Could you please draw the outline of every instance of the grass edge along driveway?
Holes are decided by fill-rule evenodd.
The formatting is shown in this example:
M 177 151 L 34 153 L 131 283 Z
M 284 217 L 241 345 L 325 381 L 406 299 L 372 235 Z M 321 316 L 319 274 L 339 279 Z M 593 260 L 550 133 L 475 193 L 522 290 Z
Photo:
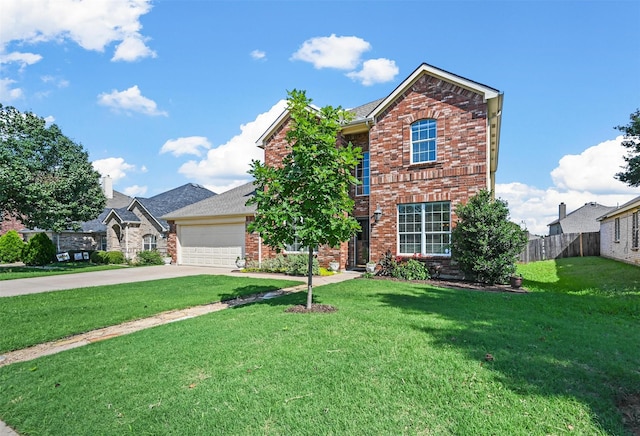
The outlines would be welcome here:
M 90 429 L 95 434 L 221 434 L 533 434 L 626 434 L 616 403 L 625 395 L 640 392 L 640 349 L 628 345 L 639 343 L 638 316 L 623 307 L 637 307 L 639 295 L 631 282 L 617 284 L 593 270 L 608 271 L 609 265 L 599 261 L 550 263 L 533 275 L 523 272 L 533 291 L 526 295 L 477 292 L 434 288 L 427 284 L 358 280 L 320 287 L 315 295 L 318 303 L 335 305 L 339 311 L 329 314 L 290 314 L 284 309 L 305 300 L 302 292 L 147 330 L 21 364 L 0 368 L 0 418 L 20 432 L 43 434 L 78 434 Z M 579 267 L 607 285 L 605 291 L 572 276 Z M 562 289 L 560 283 L 577 287 Z

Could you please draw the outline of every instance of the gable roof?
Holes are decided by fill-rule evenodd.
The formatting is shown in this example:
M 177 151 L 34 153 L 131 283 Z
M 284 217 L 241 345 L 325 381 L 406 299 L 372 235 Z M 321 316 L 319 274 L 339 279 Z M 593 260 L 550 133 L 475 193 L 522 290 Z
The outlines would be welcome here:
M 614 207 L 609 211 L 598 217 L 598 221 L 602 221 L 606 219 L 622 213 L 624 213 L 634 209 L 640 209 L 640 196 L 638 196 L 618 207 Z
M 255 205 L 247 206 L 246 201 L 253 196 L 255 189 L 253 181 L 224 192 L 164 215 L 161 218 L 165 220 L 174 220 L 184 218 L 198 218 L 216 216 L 240 215 L 244 216 L 253 215 L 256 210 Z
M 133 211 L 136 206 L 147 212 L 151 219 L 157 223 L 162 230 L 166 231 L 169 227 L 167 222 L 159 217 L 165 214 L 184 207 L 188 205 L 216 195 L 217 194 L 200 185 L 189 183 L 149 198 L 133 198 L 126 208 L 114 208 L 107 212 L 107 213 L 101 222 L 105 223 L 112 217 L 121 222 L 139 223 L 140 219 Z
M 598 218 L 616 208 L 608 206 L 601 205 L 595 202 L 590 202 L 568 214 L 563 218 L 559 218 L 548 224 L 548 226 L 558 225 L 559 224 L 563 233 L 599 232 L 600 228 Z

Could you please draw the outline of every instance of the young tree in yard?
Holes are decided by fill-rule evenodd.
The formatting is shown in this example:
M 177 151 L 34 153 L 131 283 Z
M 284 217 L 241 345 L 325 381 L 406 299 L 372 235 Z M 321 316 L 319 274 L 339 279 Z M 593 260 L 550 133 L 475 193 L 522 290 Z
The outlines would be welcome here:
M 287 244 L 300 243 L 308 252 L 308 277 L 307 310 L 312 308 L 312 272 L 314 248 L 324 245 L 335 247 L 347 240 L 359 230 L 359 223 L 349 214 L 355 202 L 349 197 L 349 188 L 358 182 L 352 173 L 361 155 L 360 149 L 348 144 L 338 145 L 337 140 L 342 121 L 347 118 L 347 113 L 340 108 L 326 107 L 316 111 L 310 107 L 311 101 L 304 91 L 294 90 L 288 93 L 288 109 L 292 124 L 285 137 L 291 150 L 278 167 L 267 166 L 258 161 L 253 161 L 249 173 L 255 178 L 256 194 L 248 203 L 257 205 L 255 218 L 248 230 L 258 232 L 267 245 L 281 250 Z
M 0 104 L 0 209 L 18 217 L 27 227 L 49 229 L 57 232 L 78 227 L 78 222 L 91 220 L 97 217 L 104 207 L 106 200 L 99 183 L 100 176 L 88 160 L 88 155 L 79 144 L 75 143 L 64 135 L 57 125 L 46 126 L 45 120 L 32 113 L 22 113 L 10 106 L 4 107 Z
M 527 243 L 526 233 L 519 226 L 508 219 L 509 211 L 505 201 L 498 199 L 493 199 L 491 193 L 486 190 L 482 190 L 463 205 L 459 205 L 456 209 L 458 219 L 455 227 L 452 231 L 452 256 L 457 262 L 467 278 L 487 284 L 506 283 L 515 271 L 515 262 L 518 255 L 525 247 Z
M 624 140 L 621 144 L 629 150 L 629 154 L 623 158 L 627 164 L 623 171 L 614 175 L 617 179 L 633 187 L 640 187 L 640 109 L 638 109 L 630 115 L 630 121 L 628 125 L 624 126 L 618 126 L 615 128 L 624 133 Z

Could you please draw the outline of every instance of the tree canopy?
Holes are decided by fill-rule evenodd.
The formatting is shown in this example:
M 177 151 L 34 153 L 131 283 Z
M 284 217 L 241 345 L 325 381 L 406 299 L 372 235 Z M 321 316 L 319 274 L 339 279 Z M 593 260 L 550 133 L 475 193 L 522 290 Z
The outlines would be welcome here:
M 58 232 L 69 229 L 77 229 L 79 222 L 95 219 L 103 209 L 106 201 L 100 185 L 100 174 L 93 168 L 83 147 L 65 136 L 56 124 L 48 125 L 44 119 L 30 112 L 23 113 L 10 106 L 3 107 L 0 103 L 0 209 L 19 218 L 27 227 L 51 230 Z
M 626 165 L 623 171 L 616 174 L 615 177 L 619 180 L 633 187 L 640 187 L 640 108 L 630 115 L 630 121 L 628 125 L 622 126 L 615 127 L 624 134 L 624 138 L 622 145 L 628 149 L 628 154 L 624 158 Z
M 293 90 L 288 93 L 288 108 L 290 119 L 290 127 L 285 136 L 291 151 L 283 158 L 281 167 L 268 166 L 258 161 L 253 161 L 249 173 L 255 178 L 256 194 L 247 204 L 256 204 L 257 210 L 254 220 L 249 227 L 250 231 L 259 233 L 266 244 L 281 250 L 288 244 L 300 243 L 308 252 L 309 262 L 307 308 L 312 306 L 312 261 L 314 248 L 323 245 L 335 247 L 347 240 L 360 229 L 356 219 L 349 215 L 355 203 L 349 196 L 349 189 L 358 182 L 353 173 L 361 154 L 360 149 L 349 144 L 337 144 L 342 122 L 350 115 L 339 107 L 326 106 L 318 110 L 311 108 L 311 101 L 304 91 Z
M 455 227 L 452 231 L 452 256 L 459 264 L 461 271 L 465 273 L 466 278 L 487 284 L 505 283 L 515 271 L 515 262 L 518 255 L 526 247 L 527 241 L 526 233 L 516 224 L 509 220 L 509 212 L 507 203 L 499 199 L 493 199 L 490 191 L 483 190 L 474 196 L 465 204 L 460 205 L 455 209 L 458 219 Z

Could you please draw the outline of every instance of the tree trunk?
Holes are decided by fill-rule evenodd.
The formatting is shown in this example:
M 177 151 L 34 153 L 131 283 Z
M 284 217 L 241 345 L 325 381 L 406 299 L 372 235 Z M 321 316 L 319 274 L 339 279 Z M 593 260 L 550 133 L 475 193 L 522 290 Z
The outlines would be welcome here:
M 313 271 L 313 248 L 309 247 L 308 264 L 308 286 L 307 297 L 306 310 L 310 310 L 312 305 L 313 289 L 312 285 Z

